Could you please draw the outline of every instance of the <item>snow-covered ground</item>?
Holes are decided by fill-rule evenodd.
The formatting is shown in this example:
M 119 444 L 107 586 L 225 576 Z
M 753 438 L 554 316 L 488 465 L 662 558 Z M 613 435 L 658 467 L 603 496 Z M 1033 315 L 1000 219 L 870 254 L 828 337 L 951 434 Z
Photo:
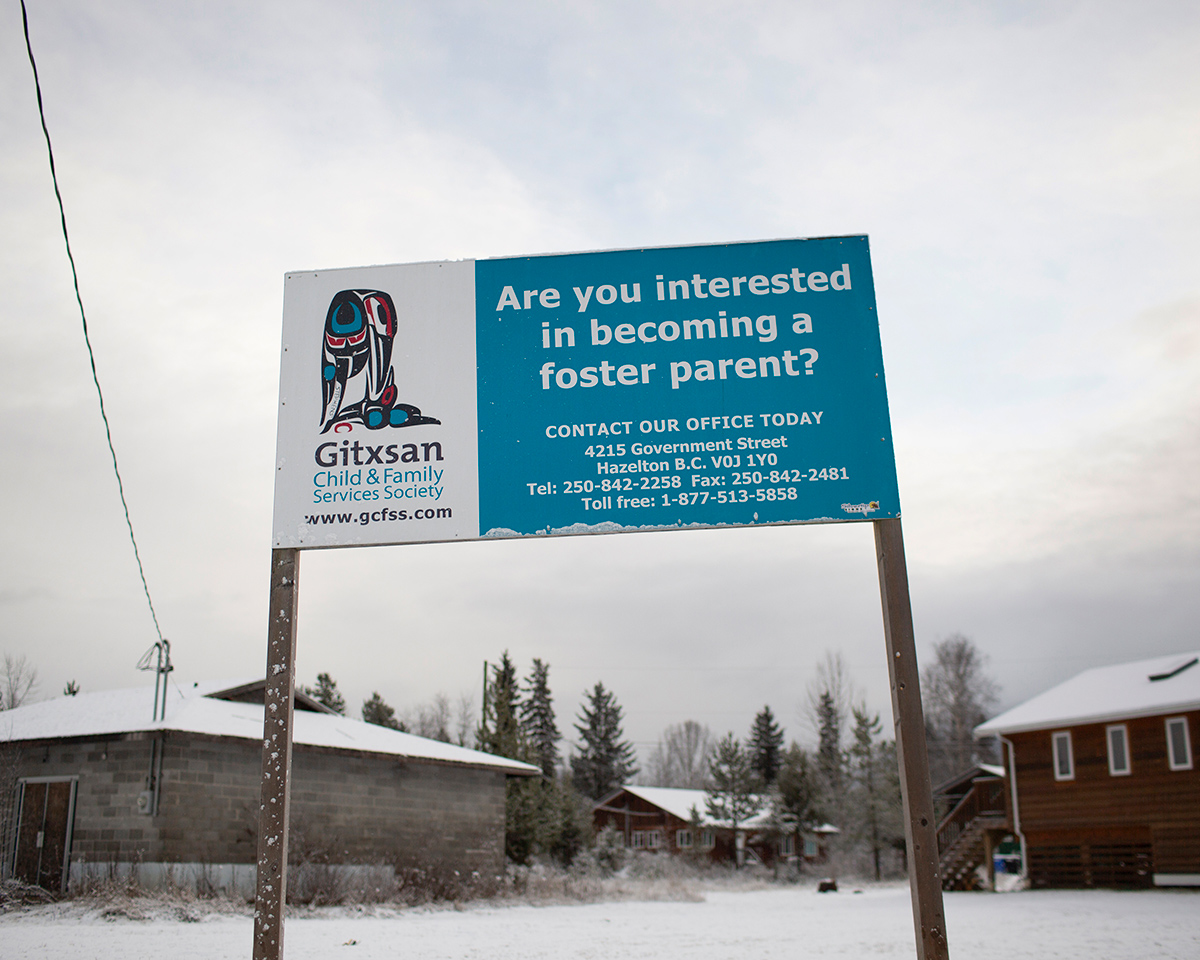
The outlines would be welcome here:
M 333 908 L 287 922 L 285 946 L 288 959 L 343 957 L 352 960 L 380 958 L 522 960 L 574 958 L 732 960 L 810 957 L 911 957 L 915 953 L 910 902 L 906 885 L 866 887 L 862 893 L 815 894 L 811 887 L 707 892 L 696 902 L 605 902 L 581 905 L 474 905 L 463 909 L 401 910 Z M 1155 890 L 1138 892 L 1046 891 L 1005 894 L 947 894 L 946 904 L 951 955 L 957 958 L 1119 960 L 1200 957 L 1200 892 Z M 120 957 L 124 960 L 212 960 L 250 957 L 252 923 L 247 915 L 191 914 L 199 919 L 167 919 L 171 911 L 157 910 L 155 919 L 105 918 L 98 906 L 52 905 L 0 915 L 0 958 Z

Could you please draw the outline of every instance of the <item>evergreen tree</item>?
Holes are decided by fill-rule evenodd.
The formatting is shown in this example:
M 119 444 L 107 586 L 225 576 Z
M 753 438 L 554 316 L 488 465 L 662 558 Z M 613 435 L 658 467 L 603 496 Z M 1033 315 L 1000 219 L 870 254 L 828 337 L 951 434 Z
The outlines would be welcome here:
M 853 781 L 853 812 L 855 838 L 865 843 L 871 853 L 875 880 L 881 880 L 881 855 L 883 843 L 884 813 L 884 787 L 879 752 L 876 740 L 882 729 L 878 714 L 870 717 L 864 705 L 852 710 L 855 725 L 853 733 L 854 741 L 850 748 L 850 774 Z
M 570 783 L 556 780 L 557 751 L 556 741 L 561 738 L 556 728 L 548 682 L 548 665 L 536 659 L 527 685 L 530 696 L 522 701 L 515 665 L 506 650 L 487 681 L 482 722 L 477 737 L 480 750 L 542 766 L 543 777 L 507 777 L 505 848 L 507 859 L 523 865 L 538 856 L 548 856 L 567 866 L 584 844 L 585 830 L 590 830 L 591 810 L 581 811 L 579 800 Z
M 565 775 L 553 783 L 555 789 L 552 829 L 547 832 L 546 850 L 561 866 L 568 866 L 585 846 L 586 840 L 592 834 L 592 804 L 582 799 L 574 789 L 571 776 Z
M 575 727 L 581 738 L 579 754 L 570 758 L 575 786 L 580 792 L 594 800 L 599 799 L 637 774 L 633 746 L 622 739 L 621 710 L 613 693 L 605 689 L 599 681 L 592 690 L 586 693 L 587 703 L 582 707 Z
M 781 763 L 781 750 L 784 739 L 784 732 L 775 721 L 769 706 L 764 706 L 763 710 L 756 715 L 749 739 L 748 748 L 752 768 L 763 784 L 769 786 L 775 782 Z
M 500 663 L 492 667 L 492 675 L 487 685 L 485 706 L 479 740 L 481 749 L 487 753 L 525 761 L 527 752 L 526 743 L 519 718 L 519 690 L 515 666 L 506 650 L 502 655 Z
M 312 697 L 336 713 L 345 715 L 345 701 L 337 687 L 336 681 L 332 679 L 329 673 L 318 673 L 315 687 L 304 687 L 304 693 Z
M 845 826 L 844 756 L 841 746 L 841 714 L 832 695 L 827 691 L 819 696 L 816 711 L 819 722 L 816 761 L 821 791 L 821 806 L 839 827 Z
M 534 659 L 531 673 L 527 683 L 528 697 L 520 706 L 521 722 L 525 736 L 533 754 L 546 777 L 554 778 L 559 759 L 557 743 L 561 736 L 556 725 L 548 679 L 549 666 L 539 659 Z
M 780 769 L 775 784 L 779 806 L 794 819 L 800 829 L 807 829 L 817 825 L 825 819 L 820 804 L 821 790 L 820 779 L 814 763 L 809 753 L 794 742 L 782 753 Z
M 379 693 L 375 691 L 370 698 L 363 702 L 361 712 L 362 718 L 365 722 L 378 725 L 392 729 L 406 732 L 406 726 L 396 718 L 394 709 L 385 702 Z
M 726 736 L 719 741 L 710 760 L 710 782 L 706 799 L 707 814 L 712 818 L 729 824 L 736 834 L 738 824 L 757 813 L 762 808 L 762 799 L 756 793 L 757 782 L 748 754 L 730 731 Z M 738 851 L 737 866 L 741 866 L 742 853 Z

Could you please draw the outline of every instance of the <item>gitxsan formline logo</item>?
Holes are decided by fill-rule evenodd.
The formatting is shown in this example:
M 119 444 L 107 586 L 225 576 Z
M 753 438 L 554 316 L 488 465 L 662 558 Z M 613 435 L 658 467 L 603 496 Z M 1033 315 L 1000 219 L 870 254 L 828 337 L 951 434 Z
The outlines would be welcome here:
M 351 430 L 353 424 L 360 423 L 373 430 L 389 427 L 405 427 L 426 424 L 441 424 L 440 420 L 423 415 L 418 407 L 399 401 L 392 355 L 397 326 L 395 304 L 388 293 L 376 290 L 342 290 L 331 299 L 324 324 L 321 378 L 323 400 L 320 424 L 322 435 L 346 423 Z M 361 384 L 362 398 L 346 403 L 348 392 L 357 393 Z

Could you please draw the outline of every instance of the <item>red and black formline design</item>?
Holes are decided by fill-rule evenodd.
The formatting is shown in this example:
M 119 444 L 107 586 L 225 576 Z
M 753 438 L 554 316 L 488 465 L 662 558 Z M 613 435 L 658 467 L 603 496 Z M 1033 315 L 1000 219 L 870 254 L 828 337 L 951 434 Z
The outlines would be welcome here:
M 440 424 L 439 420 L 424 415 L 413 405 L 398 402 L 392 358 L 393 345 L 397 330 L 395 305 L 389 294 L 375 290 L 343 290 L 333 297 L 328 309 L 324 327 L 321 378 L 323 395 L 321 432 L 326 433 L 340 423 L 360 423 L 373 430 L 389 427 L 405 427 L 426 424 Z M 362 398 L 352 403 L 345 403 L 350 383 L 363 374 L 364 390 Z

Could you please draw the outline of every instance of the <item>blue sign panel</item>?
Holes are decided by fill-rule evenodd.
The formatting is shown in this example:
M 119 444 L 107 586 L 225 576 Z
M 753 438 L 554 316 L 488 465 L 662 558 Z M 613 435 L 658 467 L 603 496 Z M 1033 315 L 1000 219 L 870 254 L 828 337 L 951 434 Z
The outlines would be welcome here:
M 481 536 L 546 535 L 654 528 L 843 521 L 899 516 L 899 502 L 868 243 L 865 235 L 483 260 L 475 263 L 479 500 Z
M 855 236 L 294 272 L 285 276 L 274 524 L 275 546 L 311 548 L 710 526 L 865 520 L 900 515 L 894 461 L 867 237 Z

